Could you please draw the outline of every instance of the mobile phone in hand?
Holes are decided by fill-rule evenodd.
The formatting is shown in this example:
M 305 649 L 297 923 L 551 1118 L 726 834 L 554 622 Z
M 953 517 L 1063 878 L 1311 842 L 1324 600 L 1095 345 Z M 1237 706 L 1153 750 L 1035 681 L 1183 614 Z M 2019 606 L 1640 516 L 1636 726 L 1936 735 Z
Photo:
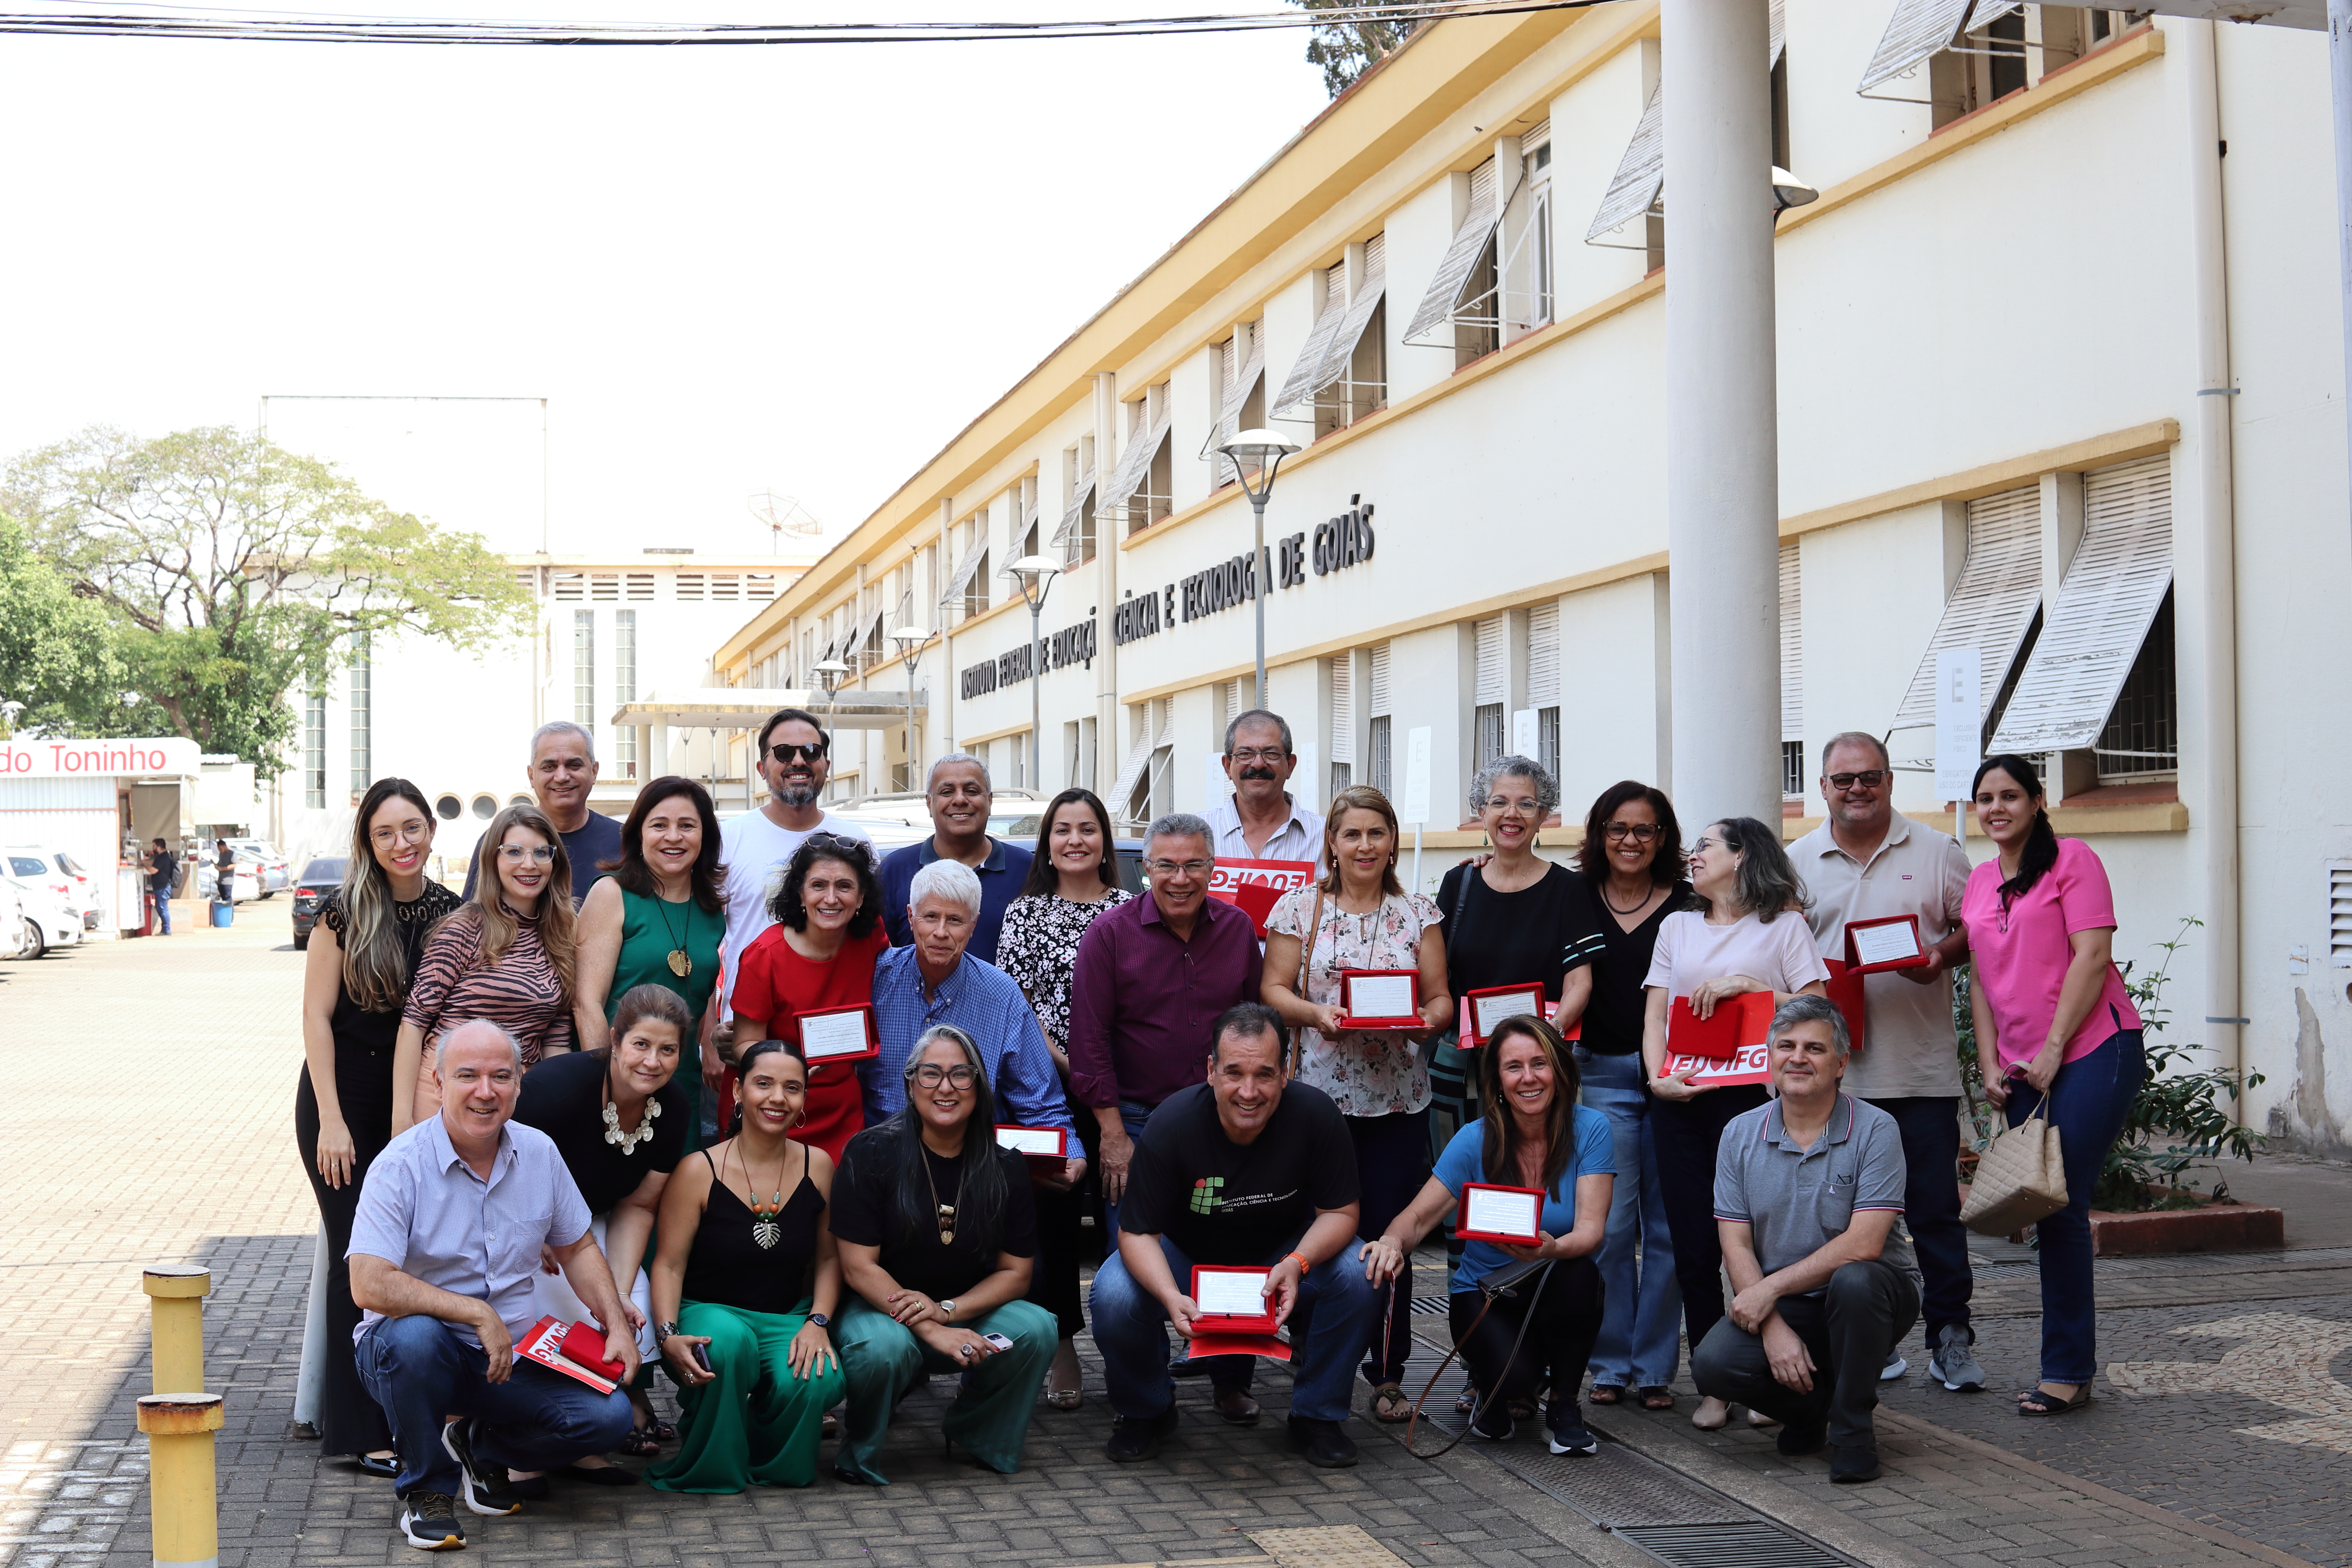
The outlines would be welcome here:
M 1001 1352 L 1010 1352 L 1014 1348 L 1013 1342 L 1001 1333 L 991 1331 L 981 1337 L 995 1351 Z
M 691 1358 L 701 1372 L 707 1375 L 715 1375 L 712 1365 L 707 1352 L 707 1344 L 698 1343 L 689 1347 Z

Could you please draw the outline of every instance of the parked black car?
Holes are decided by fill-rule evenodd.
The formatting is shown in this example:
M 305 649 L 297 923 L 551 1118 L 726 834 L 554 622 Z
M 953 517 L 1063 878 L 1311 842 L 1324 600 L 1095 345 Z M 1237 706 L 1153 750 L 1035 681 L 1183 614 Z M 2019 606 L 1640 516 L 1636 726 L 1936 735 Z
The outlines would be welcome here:
M 293 944 L 297 951 L 305 951 L 322 900 L 342 882 L 349 863 L 346 857 L 320 857 L 309 860 L 296 884 L 292 915 Z

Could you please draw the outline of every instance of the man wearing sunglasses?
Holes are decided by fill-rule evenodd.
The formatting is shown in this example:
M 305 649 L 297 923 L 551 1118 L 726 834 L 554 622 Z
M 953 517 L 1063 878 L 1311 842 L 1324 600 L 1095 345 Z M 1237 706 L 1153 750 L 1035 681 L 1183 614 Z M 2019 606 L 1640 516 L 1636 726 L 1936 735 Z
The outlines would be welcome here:
M 1953 1391 L 1981 1391 L 1986 1375 L 1973 1354 L 1969 1311 L 1972 1280 L 1957 1185 L 1958 1107 L 1961 1090 L 1953 1013 L 1952 973 L 1969 956 L 1959 910 L 1970 866 L 1956 840 L 1908 819 L 1890 806 L 1894 774 L 1885 744 L 1867 732 L 1849 731 L 1833 736 L 1822 749 L 1820 788 L 1828 810 L 1824 824 L 1790 847 L 1790 858 L 1815 900 L 1808 918 L 1822 958 L 1843 963 L 1849 921 L 1916 916 L 1925 964 L 1863 976 L 1865 1024 L 1843 1080 L 1843 1090 L 1885 1111 L 1896 1123 L 1907 1168 L 1905 1215 L 1925 1282 L 1923 1317 L 1931 1378 Z M 1897 1344 L 1882 1374 L 1893 1378 L 1908 1369 Z
M 725 868 L 726 934 L 722 948 L 724 980 L 730 1002 L 741 952 L 773 922 L 767 909 L 770 879 L 807 838 L 821 831 L 863 843 L 871 843 L 865 829 L 824 811 L 818 803 L 829 774 L 829 735 L 812 713 L 788 707 L 771 715 L 756 736 L 757 768 L 770 796 L 759 809 L 730 817 L 721 826 L 721 855 Z

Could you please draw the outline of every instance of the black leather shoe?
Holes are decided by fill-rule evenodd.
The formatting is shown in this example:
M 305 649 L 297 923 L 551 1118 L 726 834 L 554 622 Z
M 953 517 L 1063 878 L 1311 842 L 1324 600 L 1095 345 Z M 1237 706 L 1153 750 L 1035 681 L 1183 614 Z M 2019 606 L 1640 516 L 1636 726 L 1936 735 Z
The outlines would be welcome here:
M 1776 1439 L 1777 1451 L 1785 1456 L 1799 1457 L 1819 1453 L 1827 1444 L 1826 1427 L 1783 1426 Z
M 1292 1443 L 1303 1452 L 1308 1462 L 1319 1468 L 1334 1468 L 1353 1467 L 1358 1461 L 1358 1447 L 1338 1422 L 1292 1415 L 1286 1419 Z
M 1115 1417 L 1113 1428 L 1106 1446 L 1106 1453 L 1114 1462 L 1133 1463 L 1148 1461 L 1159 1453 L 1166 1439 L 1176 1431 L 1179 1419 L 1177 1409 L 1172 1403 L 1168 1409 L 1157 1416 L 1138 1418 Z
M 1835 1451 L 1831 1461 L 1831 1480 L 1838 1484 L 1859 1484 L 1879 1479 L 1883 1472 L 1874 1447 L 1840 1447 Z

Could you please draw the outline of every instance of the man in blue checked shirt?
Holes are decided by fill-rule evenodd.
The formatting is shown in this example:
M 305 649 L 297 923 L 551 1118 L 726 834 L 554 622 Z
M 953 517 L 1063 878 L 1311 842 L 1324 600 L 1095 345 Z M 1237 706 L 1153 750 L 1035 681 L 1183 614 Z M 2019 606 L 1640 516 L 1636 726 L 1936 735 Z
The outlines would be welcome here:
M 980 1050 L 1003 1114 L 1013 1124 L 1064 1129 L 1073 1152 L 1078 1146 L 1055 1067 L 1032 1007 L 1015 982 L 997 968 L 967 953 L 982 906 L 982 886 L 972 868 L 959 861 L 942 858 L 925 863 L 913 876 L 908 895 L 913 945 L 887 949 L 876 962 L 872 996 L 880 1055 L 863 1065 L 866 1124 L 874 1126 L 906 1104 L 905 1067 L 923 1032 L 937 1025 L 951 1025 L 970 1036 Z M 1057 1190 L 1066 1190 L 1083 1175 L 1086 1161 L 1074 1152 L 1057 1177 L 1038 1177 Z

